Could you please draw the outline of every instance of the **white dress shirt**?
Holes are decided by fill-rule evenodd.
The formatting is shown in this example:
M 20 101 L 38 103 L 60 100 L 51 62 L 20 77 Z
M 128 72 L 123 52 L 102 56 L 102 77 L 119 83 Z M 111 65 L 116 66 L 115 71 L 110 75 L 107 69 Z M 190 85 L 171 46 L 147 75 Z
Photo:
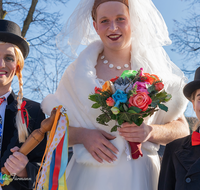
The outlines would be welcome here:
M 6 99 L 0 106 L 0 114 L 2 118 L 2 135 L 3 133 L 4 124 L 5 116 L 5 111 L 7 104 L 7 99 L 9 95 L 10 95 L 12 90 L 11 90 L 5 94 L 1 96 L 0 97 L 0 98 L 5 97 Z

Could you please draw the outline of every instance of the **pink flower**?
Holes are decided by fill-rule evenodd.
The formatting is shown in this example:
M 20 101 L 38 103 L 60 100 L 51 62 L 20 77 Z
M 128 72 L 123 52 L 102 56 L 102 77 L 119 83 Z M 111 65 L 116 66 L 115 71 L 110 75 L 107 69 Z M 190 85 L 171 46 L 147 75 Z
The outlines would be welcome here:
M 137 93 L 140 92 L 145 92 L 146 94 L 150 94 L 149 93 L 146 87 L 146 84 L 151 84 L 147 82 L 142 82 L 136 81 L 133 86 L 134 89 L 135 85 L 137 85 Z
M 143 74 L 143 68 L 140 68 L 141 71 L 140 76 L 144 75 Z
M 159 91 L 163 89 L 164 88 L 164 84 L 161 82 L 159 82 L 155 84 L 155 90 Z
M 115 102 L 113 98 L 109 97 L 108 99 L 107 97 L 106 103 L 107 105 L 112 107 L 112 105 L 113 107 Z

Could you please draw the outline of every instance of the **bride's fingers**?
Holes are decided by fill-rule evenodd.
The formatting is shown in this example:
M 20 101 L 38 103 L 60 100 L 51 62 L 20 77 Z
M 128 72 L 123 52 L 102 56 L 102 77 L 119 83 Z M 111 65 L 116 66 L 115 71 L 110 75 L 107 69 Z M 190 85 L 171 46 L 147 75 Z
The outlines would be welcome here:
M 116 154 L 120 153 L 119 152 L 118 150 L 110 141 L 106 140 L 107 141 L 103 141 L 103 145 L 108 148 L 105 149 L 107 150 L 111 153 L 111 151 L 115 153 Z M 109 148 L 111 150 L 108 150 Z M 113 153 L 112 155 L 114 155 Z
M 93 158 L 99 162 L 100 163 L 104 162 L 103 161 L 95 152 L 92 152 L 91 154 Z
M 105 149 L 103 150 L 97 149 L 96 152 L 97 155 L 101 158 L 109 163 L 113 163 L 111 162 L 115 160 L 112 160 L 109 156 L 105 154 L 106 150 Z
M 104 140 L 103 138 L 102 144 L 103 142 L 104 146 L 108 148 L 107 151 L 109 149 L 116 154 L 118 154 L 119 150 L 118 152 L 118 149 L 106 138 Z M 110 135 L 109 134 L 105 132 L 104 134 L 103 132 L 102 135 L 103 133 L 104 137 L 107 137 L 107 136 L 105 136 L 105 133 L 108 134 L 106 135 Z M 113 156 L 111 158 L 115 155 L 113 154 L 112 153 Z M 114 139 L 116 138 L 115 136 Z M 109 152 L 111 153 L 110 150 Z

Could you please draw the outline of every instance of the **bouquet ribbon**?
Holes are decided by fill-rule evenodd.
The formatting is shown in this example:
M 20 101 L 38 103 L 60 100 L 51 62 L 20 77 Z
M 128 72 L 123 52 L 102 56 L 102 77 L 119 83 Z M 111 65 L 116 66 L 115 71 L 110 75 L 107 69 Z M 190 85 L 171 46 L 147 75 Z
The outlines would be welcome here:
M 140 155 L 142 158 L 143 156 L 141 149 L 141 143 L 137 142 L 128 142 L 131 148 L 131 155 L 133 159 L 138 159 Z

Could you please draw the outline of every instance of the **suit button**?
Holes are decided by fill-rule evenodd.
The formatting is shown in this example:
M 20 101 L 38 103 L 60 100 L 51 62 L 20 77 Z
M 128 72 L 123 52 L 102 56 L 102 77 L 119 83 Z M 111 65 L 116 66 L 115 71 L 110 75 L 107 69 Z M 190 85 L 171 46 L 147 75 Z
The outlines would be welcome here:
M 190 183 L 191 182 L 191 178 L 186 178 L 186 183 Z

